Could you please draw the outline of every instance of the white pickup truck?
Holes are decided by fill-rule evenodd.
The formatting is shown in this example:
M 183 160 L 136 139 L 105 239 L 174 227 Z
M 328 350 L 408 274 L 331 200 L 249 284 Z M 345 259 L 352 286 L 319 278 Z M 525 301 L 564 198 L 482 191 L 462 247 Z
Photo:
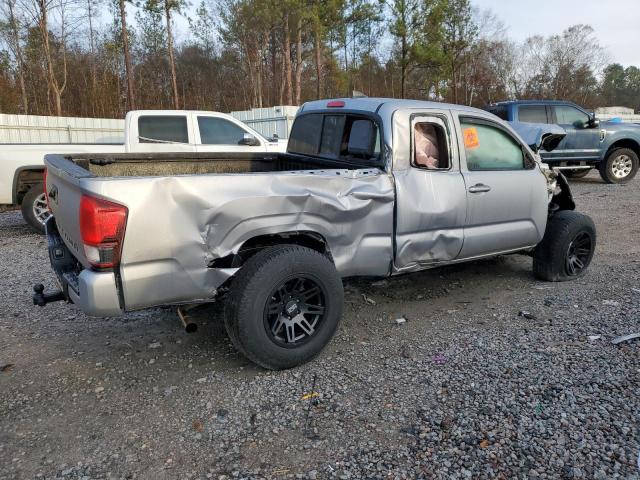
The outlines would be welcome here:
M 49 216 L 43 189 L 44 155 L 49 154 L 116 153 L 220 152 L 257 153 L 286 151 L 286 141 L 277 139 L 266 139 L 257 132 L 229 115 L 217 112 L 193 111 L 140 110 L 128 112 L 125 122 L 125 143 L 59 144 L 0 144 L 0 205 L 20 205 L 24 219 L 38 231 L 44 233 L 44 223 Z

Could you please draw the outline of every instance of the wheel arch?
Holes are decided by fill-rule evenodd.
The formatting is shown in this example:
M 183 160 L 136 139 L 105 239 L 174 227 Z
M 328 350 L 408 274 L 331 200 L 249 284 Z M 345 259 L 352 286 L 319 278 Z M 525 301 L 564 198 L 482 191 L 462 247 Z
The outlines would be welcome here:
M 627 148 L 633 150 L 640 158 L 640 144 L 637 140 L 629 138 L 623 138 L 613 142 L 607 149 L 602 160 L 606 160 L 611 153 L 612 152 L 617 149 L 623 148 Z
M 12 202 L 16 205 L 20 205 L 24 196 L 31 187 L 40 183 L 42 184 L 45 167 L 41 165 L 32 165 L 28 166 L 22 166 L 15 170 L 12 188 Z
M 303 230 L 304 231 L 287 231 L 257 235 L 244 241 L 236 253 L 230 254 L 224 257 L 218 258 L 211 263 L 210 267 L 215 268 L 236 268 L 242 266 L 247 260 L 260 251 L 266 248 L 278 245 L 297 245 L 309 248 L 325 255 L 333 264 L 334 262 L 329 245 L 324 236 L 316 232 Z
M 557 189 L 552 198 L 549 211 L 549 217 L 559 211 L 570 210 L 575 210 L 575 202 L 568 182 L 565 176 L 560 172 L 557 178 Z

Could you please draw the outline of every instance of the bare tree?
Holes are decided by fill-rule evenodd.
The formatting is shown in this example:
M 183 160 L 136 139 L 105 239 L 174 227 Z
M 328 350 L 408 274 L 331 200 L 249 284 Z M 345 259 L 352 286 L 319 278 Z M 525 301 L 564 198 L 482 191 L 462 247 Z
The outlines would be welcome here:
M 28 99 L 25 82 L 25 65 L 22 48 L 21 31 L 22 27 L 16 13 L 16 0 L 3 0 L 2 9 L 3 14 L 8 20 L 8 36 L 7 43 L 14 56 L 16 63 L 16 70 L 19 82 L 22 107 L 22 113 L 29 114 Z
M 303 64 L 303 48 L 302 33 L 303 25 L 302 12 L 299 11 L 296 29 L 296 53 L 295 76 L 295 104 L 298 105 L 301 103 L 301 84 Z
M 293 103 L 292 78 L 291 46 L 291 38 L 289 26 L 289 13 L 286 9 L 283 14 L 283 44 L 282 46 L 284 59 L 285 79 L 285 87 L 286 101 L 287 105 L 291 105 Z
M 27 4 L 40 33 L 46 69 L 46 75 L 48 91 L 49 95 L 52 95 L 56 115 L 62 115 L 62 96 L 66 88 L 67 82 L 67 49 L 66 45 L 67 35 L 67 26 L 66 8 L 68 4 L 63 0 L 35 0 L 33 4 Z M 52 13 L 55 9 L 59 14 L 59 25 L 60 33 L 57 39 L 53 38 L 50 22 Z M 52 40 L 55 40 L 61 57 L 61 62 L 56 62 L 56 53 L 52 44 Z M 56 70 L 61 70 L 61 74 L 57 74 Z M 61 63 L 58 69 L 57 63 Z
M 180 105 L 178 92 L 174 50 L 174 43 L 172 27 L 172 12 L 176 12 L 179 13 L 182 3 L 178 0 L 164 0 L 164 8 L 166 24 L 167 40 L 167 46 L 171 78 L 173 98 L 173 104 L 175 109 L 179 109 Z
M 119 12 L 120 12 L 121 36 L 122 45 L 125 64 L 125 70 L 127 93 L 127 102 L 129 110 L 135 110 L 136 108 L 134 81 L 134 75 L 133 64 L 129 44 L 129 32 L 127 27 L 126 0 L 118 0 Z

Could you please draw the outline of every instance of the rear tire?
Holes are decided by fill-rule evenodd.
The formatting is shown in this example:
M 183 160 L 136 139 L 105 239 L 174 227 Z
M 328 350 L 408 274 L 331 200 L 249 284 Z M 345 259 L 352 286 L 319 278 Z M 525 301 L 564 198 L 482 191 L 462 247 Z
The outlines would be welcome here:
M 575 169 L 573 170 L 563 170 L 562 172 L 566 177 L 571 178 L 582 178 L 586 176 L 590 173 L 592 169 Z
M 606 183 L 615 184 L 622 184 L 627 183 L 633 179 L 636 175 L 639 167 L 639 158 L 635 151 L 627 148 L 617 148 L 608 153 L 607 157 L 597 165 L 601 177 Z
M 592 259 L 596 244 L 596 231 L 593 221 L 586 215 L 570 210 L 562 210 L 553 215 L 548 222 L 544 237 L 534 251 L 533 260 L 533 272 L 537 278 L 547 281 L 566 281 L 576 279 L 585 273 Z
M 44 185 L 41 183 L 32 186 L 23 197 L 21 204 L 21 209 L 24 220 L 35 230 L 39 233 L 44 234 L 45 232 L 45 222 L 51 215 L 47 206 L 44 190 Z
M 283 245 L 268 248 L 252 256 L 241 268 L 232 284 L 225 306 L 225 324 L 229 337 L 236 348 L 251 361 L 265 368 L 276 370 L 291 368 L 311 360 L 328 344 L 337 329 L 342 315 L 343 293 L 342 281 L 332 262 L 325 256 L 315 250 L 295 245 Z

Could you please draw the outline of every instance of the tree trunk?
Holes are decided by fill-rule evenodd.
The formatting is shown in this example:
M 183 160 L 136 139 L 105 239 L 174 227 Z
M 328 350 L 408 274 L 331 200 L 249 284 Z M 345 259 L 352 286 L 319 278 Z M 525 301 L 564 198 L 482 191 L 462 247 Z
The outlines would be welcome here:
M 280 105 L 284 105 L 284 98 L 286 87 L 286 81 L 285 66 L 284 57 L 280 63 L 280 71 L 281 69 L 280 76 L 279 99 L 278 104 Z
M 129 42 L 126 18 L 125 0 L 119 0 L 120 15 L 122 32 L 122 40 L 125 63 L 125 69 L 127 88 L 127 102 L 129 110 L 135 110 L 136 106 L 134 90 L 134 75 L 131 56 L 129 48 Z
M 53 95 L 55 110 L 57 116 L 62 116 L 61 99 L 62 91 L 58 84 L 53 67 L 53 61 L 50 46 L 48 26 L 48 14 L 46 2 L 45 0 L 38 0 L 38 7 L 40 11 L 39 25 L 42 37 L 45 57 L 47 68 L 47 77 L 48 89 Z
M 292 76 L 291 48 L 291 44 L 289 26 L 289 15 L 288 12 L 284 14 L 283 25 L 284 30 L 283 51 L 285 71 L 285 80 L 286 84 L 285 91 L 287 105 L 293 105 L 293 99 Z
M 272 76 L 271 83 L 271 103 L 274 104 L 276 103 L 276 99 L 278 95 L 278 90 L 276 79 L 278 77 L 277 66 L 277 45 L 275 34 L 275 28 L 272 24 L 270 44 L 271 54 L 271 64 L 272 70 L 271 74 Z
M 302 19 L 300 15 L 297 23 L 296 38 L 296 55 L 295 78 L 295 105 L 300 105 L 301 101 L 301 81 L 303 64 L 302 63 Z
M 97 73 L 96 60 L 94 36 L 93 25 L 93 19 L 92 0 L 87 0 L 90 42 L 91 62 L 90 68 L 91 76 L 91 102 L 92 114 L 96 116 L 96 104 L 98 96 L 97 93 Z
M 14 51 L 17 62 L 17 71 L 20 88 L 23 114 L 28 114 L 28 100 L 25 83 L 24 74 L 24 64 L 21 45 L 20 44 L 20 36 L 17 22 L 14 11 L 15 4 L 13 0 L 8 0 L 10 34 L 12 38 L 12 42 L 14 45 Z
M 345 68 L 345 72 L 347 80 L 347 91 L 345 92 L 345 96 L 350 98 L 351 94 L 350 90 L 351 82 L 351 77 L 349 72 L 348 59 L 348 48 L 347 43 L 348 31 L 345 30 L 344 39 L 343 49 L 344 53 Z M 347 29 L 346 25 L 344 29 Z
M 405 97 L 405 90 L 406 72 L 407 62 L 406 58 L 408 53 L 407 50 L 407 41 L 406 36 L 403 35 L 401 42 L 401 84 L 400 88 L 401 92 L 401 98 L 404 99 Z
M 180 109 L 176 73 L 175 63 L 172 32 L 171 21 L 171 7 L 170 0 L 165 0 L 164 4 L 165 8 L 167 35 L 167 43 L 169 60 L 173 95 L 173 103 L 176 110 Z
M 322 53 L 321 32 L 321 28 L 318 21 L 316 22 L 314 36 L 314 51 L 315 57 L 316 79 L 316 97 L 317 99 L 321 98 L 322 66 Z

